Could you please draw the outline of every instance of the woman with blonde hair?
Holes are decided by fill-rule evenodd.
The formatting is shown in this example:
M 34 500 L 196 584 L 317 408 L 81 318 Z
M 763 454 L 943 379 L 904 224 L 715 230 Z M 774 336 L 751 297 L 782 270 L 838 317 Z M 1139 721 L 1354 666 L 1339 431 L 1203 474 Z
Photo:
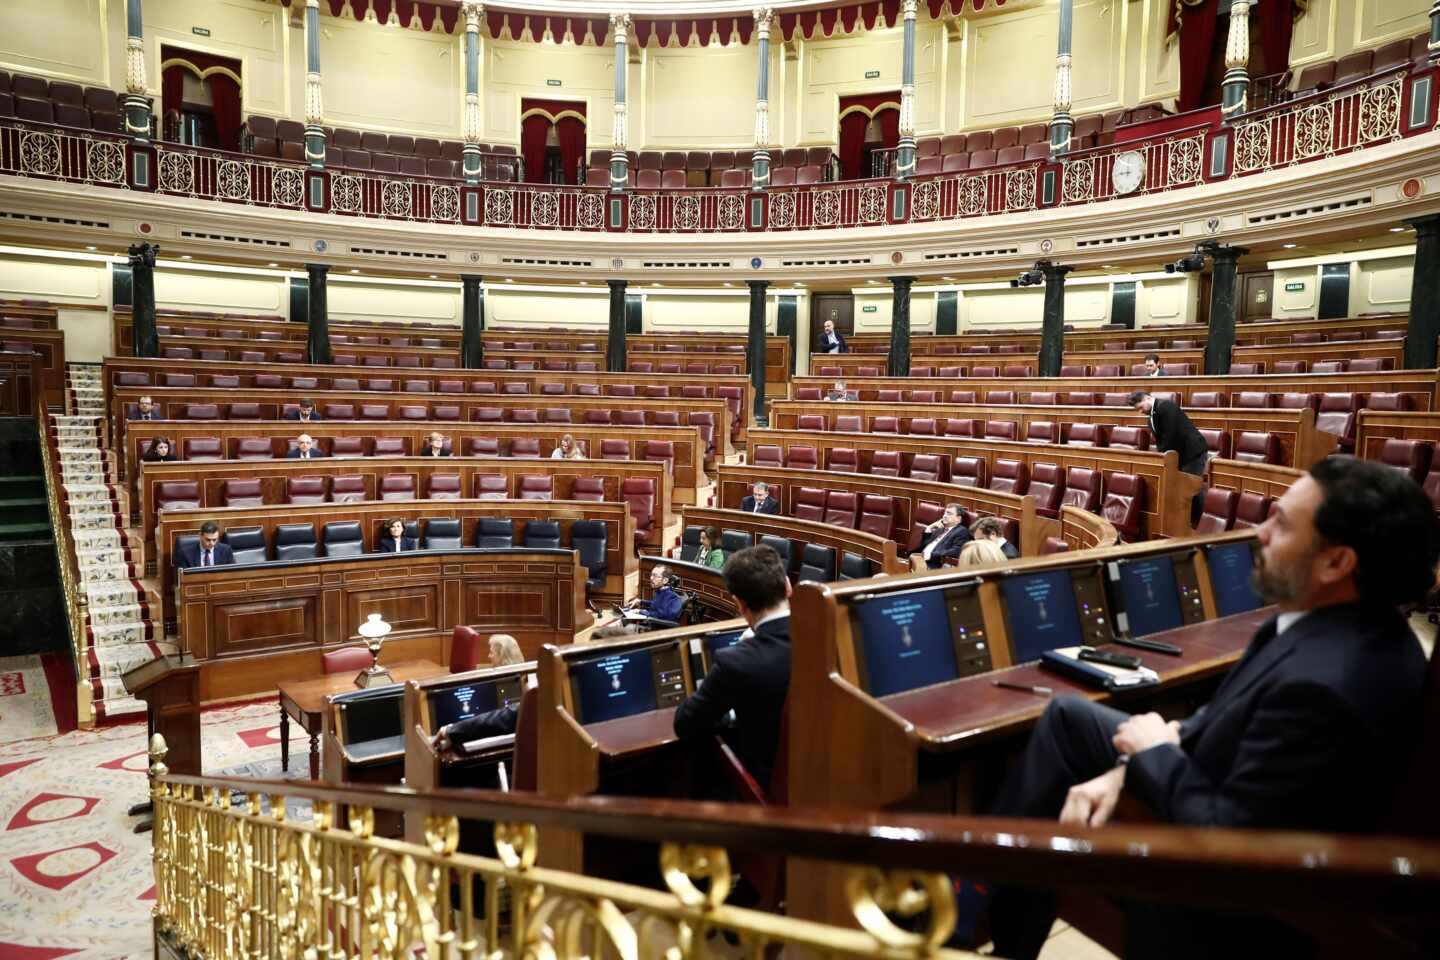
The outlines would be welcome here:
M 957 564 L 960 569 L 971 569 L 988 567 L 1003 564 L 1007 559 L 999 546 L 992 542 L 985 540 L 972 540 L 963 547 L 958 558 Z
M 509 634 L 498 633 L 490 636 L 489 641 L 490 666 L 502 666 L 519 664 L 526 661 L 515 638 Z

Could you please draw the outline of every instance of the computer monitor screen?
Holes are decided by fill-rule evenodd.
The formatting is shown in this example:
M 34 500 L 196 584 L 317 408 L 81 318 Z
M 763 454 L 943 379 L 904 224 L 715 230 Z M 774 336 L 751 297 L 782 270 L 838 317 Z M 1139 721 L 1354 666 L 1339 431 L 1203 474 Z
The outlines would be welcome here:
M 655 710 L 657 705 L 654 664 L 651 650 L 643 649 L 616 653 L 574 663 L 569 668 L 576 709 L 580 723 L 595 723 Z
M 744 632 L 743 628 L 710 634 L 703 637 L 702 642 L 704 649 L 706 665 L 713 664 L 716 652 L 726 649 L 738 643 Z
M 1121 596 L 1121 607 L 1130 636 L 1141 637 L 1182 626 L 1183 620 L 1173 560 L 1169 555 L 1124 561 L 1114 565 L 1118 578 Z
M 494 681 L 480 681 L 474 683 L 464 684 L 440 690 L 431 691 L 429 698 L 433 710 L 435 729 L 480 714 L 496 709 L 500 705 L 497 701 L 496 687 Z
M 1252 541 L 1247 540 L 1237 542 L 1207 545 L 1206 556 L 1218 616 L 1228 616 L 1260 608 L 1265 603 L 1254 588 L 1252 580 L 1254 561 Z
M 958 676 L 955 647 L 944 589 L 938 588 L 874 596 L 855 605 L 855 615 L 858 621 L 868 692 L 877 697 L 952 680 Z
M 1081 645 L 1084 640 L 1078 615 L 1070 570 L 1061 570 L 1004 578 L 1002 583 L 1015 664 L 1038 660 L 1047 650 Z

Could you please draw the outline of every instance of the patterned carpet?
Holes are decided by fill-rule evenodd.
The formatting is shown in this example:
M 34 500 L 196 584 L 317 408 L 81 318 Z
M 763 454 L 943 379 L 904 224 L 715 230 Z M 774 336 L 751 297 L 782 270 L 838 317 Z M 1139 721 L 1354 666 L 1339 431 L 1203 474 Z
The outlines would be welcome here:
M 134 723 L 0 743 L 0 960 L 47 960 L 64 957 L 80 960 L 150 957 L 149 902 L 153 897 L 149 834 L 134 835 L 127 809 L 146 795 L 145 725 Z M 206 773 L 232 772 L 249 776 L 279 776 L 278 711 L 273 701 L 207 710 L 201 723 Z M 303 738 L 292 738 L 292 772 L 303 769 L 307 746 Z M 9 737 L 8 716 L 0 729 Z M 308 816 L 308 810 L 291 810 L 292 815 Z

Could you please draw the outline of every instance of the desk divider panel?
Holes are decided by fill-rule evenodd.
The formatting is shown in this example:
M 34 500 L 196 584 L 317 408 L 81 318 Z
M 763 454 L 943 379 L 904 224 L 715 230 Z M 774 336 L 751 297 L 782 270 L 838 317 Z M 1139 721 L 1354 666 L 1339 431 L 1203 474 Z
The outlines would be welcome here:
M 1145 529 L 1148 535 L 1184 536 L 1190 533 L 1190 500 L 1201 490 L 1202 480 L 1179 471 L 1177 455 L 1172 451 L 1162 455 L 1155 452 L 1009 441 L 846 433 L 821 433 L 790 430 L 758 429 L 751 432 L 749 460 L 753 462 L 755 446 L 776 445 L 785 450 L 797 446 L 816 448 L 821 464 L 828 464 L 833 449 L 856 449 L 860 474 L 867 473 L 876 451 L 900 452 L 904 474 L 915 454 L 938 455 L 947 467 L 956 456 L 980 457 L 987 462 L 987 477 L 993 475 L 994 462 L 1001 459 L 1021 460 L 1033 469 L 1035 463 L 1055 463 L 1063 472 L 1070 466 L 1099 470 L 1106 475 L 1116 472 L 1135 474 L 1146 482 Z
M 1395 412 L 1363 410 L 1359 412 L 1356 445 L 1356 455 L 1366 459 L 1379 459 L 1386 439 L 1413 440 L 1429 443 L 1440 443 L 1440 411 Z
M 1185 649 L 1181 658 L 1141 651 L 1143 662 L 1160 673 L 1161 685 L 1145 689 L 1147 698 L 1189 699 L 1197 684 L 1213 681 L 1237 661 L 1267 610 L 1217 621 L 1203 544 L 1252 540 L 1250 532 L 1124 545 L 1078 557 L 1062 555 L 1014 561 L 1000 569 L 921 573 L 852 583 L 798 586 L 792 599 L 792 668 L 789 700 L 788 789 L 792 806 L 817 809 L 908 810 L 946 814 L 971 812 L 994 785 L 1005 758 L 1017 752 L 1048 700 L 1030 693 L 994 687 L 994 678 L 1102 699 L 1114 698 L 1042 669 L 1036 664 L 1015 665 L 1002 584 L 1011 576 L 1062 570 L 1095 571 L 1098 563 L 1196 551 L 1187 558 L 1194 564 L 1204 622 L 1162 635 Z M 852 613 L 855 600 L 921 590 L 961 587 L 979 582 L 975 589 L 992 670 L 878 698 L 865 691 L 861 643 Z M 843 923 L 848 914 L 840 872 L 817 862 L 791 858 L 788 873 L 789 914 L 803 918 Z M 1135 694 L 1128 694 L 1128 707 L 1135 707 Z

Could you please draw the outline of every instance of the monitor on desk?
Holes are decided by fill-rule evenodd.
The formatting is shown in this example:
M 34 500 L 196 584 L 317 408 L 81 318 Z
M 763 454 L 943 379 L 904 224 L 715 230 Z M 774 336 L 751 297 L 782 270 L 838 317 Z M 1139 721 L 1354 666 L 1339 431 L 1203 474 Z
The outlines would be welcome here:
M 691 640 L 690 647 L 691 671 L 697 685 L 706 674 L 714 661 L 716 652 L 734 645 L 739 642 L 745 631 L 745 627 L 737 629 L 713 632 Z
M 523 691 L 523 678 L 516 677 L 503 680 L 479 680 L 431 690 L 427 696 L 432 714 L 432 729 L 437 730 L 443 726 L 503 707 L 518 704 L 520 695 Z
M 686 696 L 680 641 L 675 641 L 660 646 L 619 651 L 572 662 L 568 666 L 576 720 L 583 724 L 607 721 L 678 705 Z
M 1203 621 L 1204 617 L 1194 560 L 1196 551 L 1189 549 L 1180 552 L 1144 557 L 1126 558 L 1108 563 L 1108 581 L 1116 625 L 1121 635 L 1138 638 Z
M 1257 609 L 1265 603 L 1254 588 L 1252 577 L 1254 566 L 1254 539 L 1233 542 L 1205 545 L 1206 556 L 1217 614 L 1227 616 Z
M 862 688 L 872 696 L 881 697 L 949 681 L 991 669 L 992 664 L 977 593 L 978 580 L 938 587 L 858 596 L 851 603 L 854 631 L 857 642 L 856 660 Z
M 1012 653 L 1012 663 L 1019 664 L 1038 660 L 1046 651 L 1083 645 L 1098 645 L 1113 641 L 1100 572 L 1100 565 L 1007 576 L 1000 581 Z

